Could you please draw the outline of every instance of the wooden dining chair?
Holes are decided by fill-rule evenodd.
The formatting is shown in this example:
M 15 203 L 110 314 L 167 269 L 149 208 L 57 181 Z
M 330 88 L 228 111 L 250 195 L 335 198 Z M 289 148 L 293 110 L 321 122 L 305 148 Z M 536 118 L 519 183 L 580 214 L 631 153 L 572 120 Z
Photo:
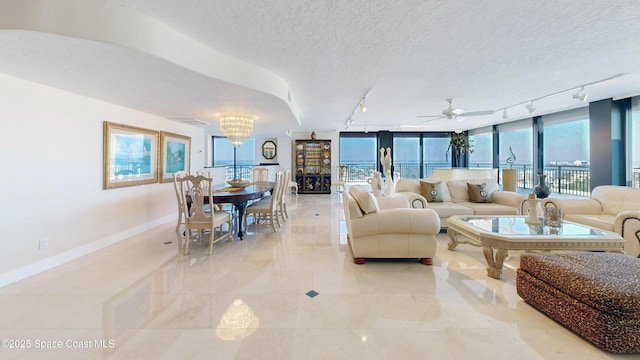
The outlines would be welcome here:
M 225 211 L 229 213 L 233 220 L 234 214 L 233 206 L 230 204 L 214 204 L 213 206 L 215 211 Z M 204 176 L 212 179 L 212 182 L 215 186 L 217 180 L 213 178 L 212 173 L 211 171 L 205 168 L 204 168 L 196 170 L 196 175 Z
M 286 167 L 284 173 L 282 181 L 282 190 L 279 195 L 278 205 L 280 214 L 282 217 L 284 223 L 289 217 L 287 210 L 286 203 L 286 192 L 287 194 L 289 180 L 291 176 L 291 172 L 290 167 Z
M 213 211 L 207 210 L 209 204 L 213 204 L 213 196 L 212 179 L 204 176 L 198 176 L 188 175 L 180 179 L 180 187 L 182 200 L 185 206 L 185 234 L 184 255 L 188 254 L 189 246 L 191 240 L 209 240 L 209 254 L 212 254 L 212 248 L 214 243 L 225 238 L 232 242 L 232 222 L 229 213 L 222 211 Z M 225 232 L 223 228 L 227 223 L 227 231 Z
M 180 231 L 179 230 L 180 226 L 184 224 L 184 220 L 186 216 L 186 212 L 184 203 L 182 199 L 181 191 L 180 187 L 182 183 L 180 180 L 189 174 L 185 171 L 178 171 L 173 174 L 174 188 L 176 196 L 178 207 L 178 218 L 176 228 L 176 232 Z
M 288 192 L 290 191 L 296 195 L 296 199 L 298 196 L 298 185 L 297 181 L 291 179 L 291 168 L 286 166 L 285 170 L 285 174 L 288 169 L 289 175 L 285 177 L 286 183 L 287 185 L 285 191 Z
M 269 169 L 265 167 L 254 167 L 252 171 L 252 181 L 255 182 L 264 181 L 268 181 L 269 175 Z
M 278 195 L 280 191 L 284 191 L 283 186 L 284 174 L 279 170 L 276 174 L 276 178 L 274 188 L 272 195 L 264 197 L 261 201 L 254 202 L 245 208 L 244 227 L 247 228 L 249 215 L 252 215 L 253 222 L 251 224 L 256 226 L 261 225 L 270 225 L 273 231 L 276 232 L 276 228 L 281 226 L 278 216 Z

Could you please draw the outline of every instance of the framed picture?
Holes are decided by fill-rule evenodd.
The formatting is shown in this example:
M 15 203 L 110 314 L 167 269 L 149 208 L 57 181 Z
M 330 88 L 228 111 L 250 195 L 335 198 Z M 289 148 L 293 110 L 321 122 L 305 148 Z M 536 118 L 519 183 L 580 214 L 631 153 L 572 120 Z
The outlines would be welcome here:
M 158 131 L 104 121 L 103 130 L 103 190 L 138 185 L 154 183 L 158 182 L 158 167 L 157 163 L 158 149 Z
M 160 134 L 161 152 L 160 159 L 160 182 L 169 182 L 173 181 L 173 173 L 180 171 L 190 172 L 190 137 L 162 131 Z
M 277 149 L 275 142 L 268 140 L 263 143 L 262 148 L 262 154 L 265 159 L 269 159 L 270 160 L 275 158 L 276 157 Z

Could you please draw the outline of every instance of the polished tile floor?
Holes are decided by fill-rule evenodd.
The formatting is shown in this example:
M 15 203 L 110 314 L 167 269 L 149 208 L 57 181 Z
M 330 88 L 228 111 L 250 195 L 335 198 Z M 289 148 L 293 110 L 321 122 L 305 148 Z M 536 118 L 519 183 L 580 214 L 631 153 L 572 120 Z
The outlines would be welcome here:
M 3 340 L 0 359 L 395 359 L 630 359 L 638 356 L 616 356 L 601 351 L 524 303 L 515 291 L 515 274 L 520 254 L 514 253 L 508 258 L 503 281 L 487 278 L 481 249 L 461 244 L 455 252 L 447 251 L 447 235 L 438 234 L 436 255 L 433 266 L 422 265 L 415 261 L 369 261 L 364 265 L 353 264 L 346 242 L 340 195 L 304 195 L 289 198 L 290 220 L 275 234 L 267 227 L 250 230 L 244 241 L 218 242 L 209 256 L 206 244 L 192 244 L 188 257 L 181 254 L 172 222 L 80 259 L 0 289 L 0 336 Z

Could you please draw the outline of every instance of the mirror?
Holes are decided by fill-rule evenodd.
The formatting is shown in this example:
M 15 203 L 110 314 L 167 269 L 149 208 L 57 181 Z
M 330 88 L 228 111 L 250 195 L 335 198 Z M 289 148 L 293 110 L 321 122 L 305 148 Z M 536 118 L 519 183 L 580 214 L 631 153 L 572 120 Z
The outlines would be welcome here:
M 269 159 L 270 160 L 275 158 L 276 156 L 276 145 L 273 141 L 269 140 L 263 143 L 262 148 L 262 154 L 265 159 Z

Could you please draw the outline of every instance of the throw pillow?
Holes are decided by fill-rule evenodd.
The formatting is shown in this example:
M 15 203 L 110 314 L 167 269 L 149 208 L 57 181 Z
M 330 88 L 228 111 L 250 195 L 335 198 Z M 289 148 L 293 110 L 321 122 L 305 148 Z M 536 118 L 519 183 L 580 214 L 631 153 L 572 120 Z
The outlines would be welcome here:
M 378 210 L 378 203 L 373 194 L 365 189 L 358 186 L 352 186 L 349 191 L 350 195 L 352 196 L 363 213 L 363 214 L 367 214 L 375 212 Z
M 443 202 L 443 194 L 442 185 L 441 181 L 434 182 L 420 181 L 421 195 L 425 197 L 428 202 Z
M 471 202 L 482 203 L 486 203 L 491 202 L 491 194 L 488 192 L 486 183 L 479 184 L 475 184 L 467 183 L 468 191 Z

